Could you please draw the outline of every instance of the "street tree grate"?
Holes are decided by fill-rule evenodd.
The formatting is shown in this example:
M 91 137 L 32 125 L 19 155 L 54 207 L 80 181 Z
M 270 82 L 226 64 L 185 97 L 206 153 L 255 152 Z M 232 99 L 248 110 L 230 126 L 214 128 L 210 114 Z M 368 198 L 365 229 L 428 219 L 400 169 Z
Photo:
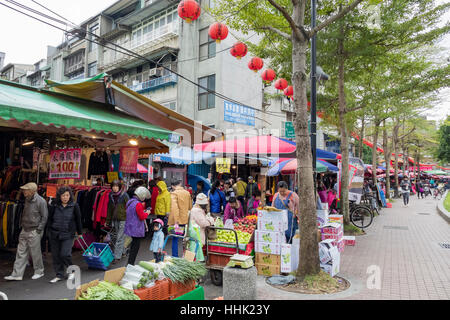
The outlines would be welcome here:
M 430 215 L 430 213 L 418 213 L 416 214 L 423 215 Z
M 382 227 L 385 229 L 400 230 L 408 230 L 410 229 L 406 226 L 392 226 L 386 225 Z
M 445 249 L 450 249 L 450 244 L 448 243 L 439 243 L 440 246 Z

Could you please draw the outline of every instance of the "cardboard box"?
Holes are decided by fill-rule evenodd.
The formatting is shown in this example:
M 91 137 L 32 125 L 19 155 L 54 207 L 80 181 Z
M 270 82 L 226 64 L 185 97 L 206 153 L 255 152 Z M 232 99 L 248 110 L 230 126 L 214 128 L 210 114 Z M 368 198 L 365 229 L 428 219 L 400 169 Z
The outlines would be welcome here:
M 329 210 L 329 206 L 327 202 L 323 203 L 325 202 L 321 202 L 321 209 L 323 210 L 327 210 L 327 211 Z
M 325 264 L 327 263 L 340 254 L 336 246 L 333 245 L 333 239 L 328 239 L 321 241 L 319 244 L 319 256 L 320 262 L 321 264 Z
M 356 241 L 356 237 L 354 236 L 344 236 L 343 239 L 345 243 L 345 246 L 355 246 Z
M 258 220 L 262 219 L 277 222 L 282 222 L 285 228 L 285 231 L 288 227 L 288 214 L 287 210 L 276 211 L 272 211 L 258 210 Z
M 335 245 L 338 249 L 339 253 L 345 252 L 344 251 L 345 247 L 345 243 L 344 239 L 340 239 L 342 240 L 337 241 Z
M 283 232 L 288 229 L 284 225 L 283 221 L 277 221 L 264 219 L 262 218 L 258 218 L 257 225 L 257 229 L 260 231 L 279 232 Z
M 102 280 L 117 284 L 119 284 L 120 280 L 123 278 L 126 270 L 126 267 L 122 267 L 114 269 L 106 271 L 105 270 L 104 279 Z M 75 298 L 76 301 L 83 291 L 84 292 L 90 287 L 96 286 L 100 282 L 98 279 L 90 282 L 86 284 L 82 284 L 76 291 Z
M 323 225 L 321 229 L 322 234 L 339 234 L 343 232 L 343 229 L 342 224 L 336 223 L 328 223 L 324 225 Z
M 289 273 L 295 271 L 298 267 L 299 258 L 298 260 L 299 251 L 299 245 L 293 244 L 282 244 L 281 247 L 281 273 Z
M 341 230 L 341 233 L 337 234 L 332 234 L 322 233 L 321 238 L 323 240 L 331 239 L 339 241 L 339 240 L 343 240 L 343 233 Z
M 269 254 L 280 255 L 281 253 L 281 244 L 277 244 L 264 242 L 255 242 L 255 252 Z
M 258 275 L 268 276 L 279 275 L 280 273 L 280 266 L 272 265 L 260 264 L 256 264 L 257 272 Z
M 328 223 L 328 210 L 317 210 L 317 223 L 319 227 L 321 227 L 327 223 Z
M 329 262 L 325 264 L 321 263 L 320 268 L 331 276 L 333 277 L 337 275 L 340 271 L 340 253 L 338 252 L 336 247 L 332 247 L 334 248 L 331 253 L 332 258 Z
M 265 242 L 281 244 L 286 242 L 286 238 L 284 232 L 272 232 L 259 230 L 255 230 L 255 241 L 260 242 Z
M 267 254 L 255 252 L 255 263 L 258 264 L 274 265 L 279 266 L 281 265 L 281 255 Z
M 342 225 L 343 225 L 343 215 L 333 214 L 334 215 L 329 215 L 328 218 L 328 222 L 331 223 L 338 223 Z

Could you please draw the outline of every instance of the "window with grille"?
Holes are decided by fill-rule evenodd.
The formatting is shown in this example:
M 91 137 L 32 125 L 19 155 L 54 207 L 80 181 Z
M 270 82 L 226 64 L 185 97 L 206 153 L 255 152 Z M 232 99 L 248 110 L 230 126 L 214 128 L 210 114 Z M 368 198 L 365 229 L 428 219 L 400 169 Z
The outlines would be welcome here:
M 215 95 L 202 88 L 199 88 L 198 99 L 198 106 L 199 110 L 203 110 L 215 108 Z M 208 89 L 209 90 L 215 91 L 215 75 L 216 74 L 205 77 L 199 78 L 199 82 L 200 86 L 201 86 Z
M 216 53 L 216 44 L 215 40 L 210 37 L 208 33 L 209 29 L 210 28 L 206 28 L 199 31 L 200 48 L 199 53 L 199 59 L 200 61 L 215 57 Z

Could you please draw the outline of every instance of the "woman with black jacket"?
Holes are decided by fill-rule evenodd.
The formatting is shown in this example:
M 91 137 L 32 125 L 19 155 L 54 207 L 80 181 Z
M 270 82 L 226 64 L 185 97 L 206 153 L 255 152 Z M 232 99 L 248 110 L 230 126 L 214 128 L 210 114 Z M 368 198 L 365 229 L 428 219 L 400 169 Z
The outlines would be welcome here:
M 64 186 L 58 189 L 55 201 L 52 204 L 49 209 L 48 224 L 48 234 L 50 242 L 54 269 L 57 277 L 50 281 L 51 283 L 55 283 L 66 278 L 65 273 L 65 269 L 72 264 L 72 249 L 76 232 L 78 238 L 81 237 L 82 231 L 81 214 L 79 206 L 74 200 L 73 194 L 71 188 L 66 186 Z M 70 274 L 69 279 L 73 278 L 74 274 Z

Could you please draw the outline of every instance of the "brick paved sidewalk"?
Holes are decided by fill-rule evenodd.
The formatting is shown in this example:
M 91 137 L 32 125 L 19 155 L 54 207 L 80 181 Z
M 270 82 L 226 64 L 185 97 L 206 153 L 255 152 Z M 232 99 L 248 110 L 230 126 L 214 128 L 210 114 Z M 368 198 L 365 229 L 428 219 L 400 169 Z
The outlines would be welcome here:
M 341 267 L 339 275 L 351 281 L 352 285 L 350 289 L 338 294 L 324 295 L 306 295 L 290 293 L 276 289 L 266 284 L 262 277 L 258 277 L 258 299 L 294 300 L 317 299 L 356 299 L 360 300 L 375 299 L 402 299 L 406 300 L 445 299 L 450 299 L 450 249 L 444 249 L 438 245 L 443 242 L 450 243 L 450 226 L 437 212 L 436 207 L 437 201 L 431 198 L 419 199 L 411 197 L 409 207 L 405 208 L 401 199 L 397 199 L 391 209 L 385 208 L 381 211 L 381 215 L 376 217 L 373 223 L 366 231 L 366 235 L 356 237 L 356 247 L 346 247 L 341 257 Z M 367 289 L 367 281 L 373 272 L 367 274 L 369 266 L 375 266 L 379 267 L 381 279 L 380 289 Z M 417 213 L 426 213 L 422 215 Z
M 443 249 L 438 243 L 450 243 L 450 225 L 438 215 L 436 208 L 437 201 L 430 197 L 420 200 L 415 197 L 411 197 L 409 207 L 405 208 L 401 199 L 396 199 L 392 209 L 385 208 L 367 231 L 367 235 L 357 237 L 356 247 L 346 247 L 341 260 L 341 274 L 347 274 L 358 279 L 363 282 L 363 288 L 360 293 L 353 295 L 348 299 L 450 299 L 450 249 Z M 366 274 L 367 268 L 372 265 L 380 266 L 381 276 L 381 289 L 367 289 L 366 282 L 370 274 Z

